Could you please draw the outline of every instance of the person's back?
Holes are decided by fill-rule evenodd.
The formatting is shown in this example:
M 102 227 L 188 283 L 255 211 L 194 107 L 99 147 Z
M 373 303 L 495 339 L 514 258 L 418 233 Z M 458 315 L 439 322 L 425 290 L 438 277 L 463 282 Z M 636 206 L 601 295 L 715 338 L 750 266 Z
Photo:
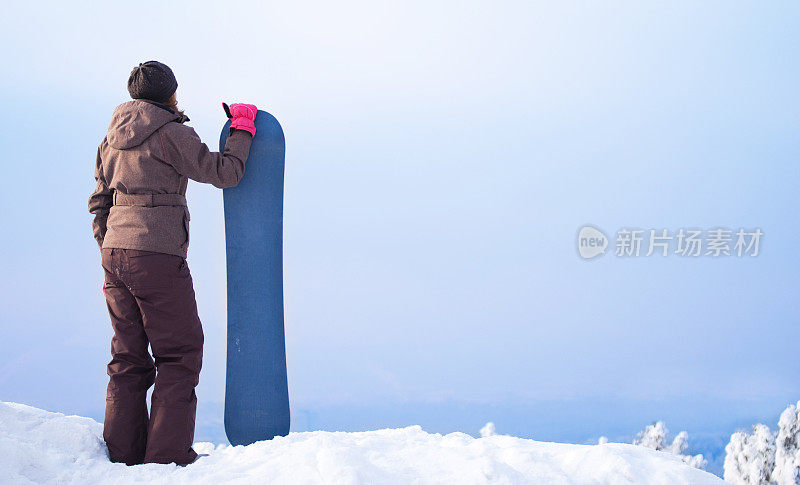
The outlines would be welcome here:
M 188 119 L 177 107 L 175 94 L 177 83 L 171 70 L 161 63 L 150 61 L 133 68 L 127 87 L 133 99 L 115 108 L 107 134 L 98 147 L 94 174 L 98 185 L 89 199 L 89 211 L 94 214 L 93 231 L 101 250 L 105 279 L 103 287 L 114 332 L 111 344 L 112 359 L 107 368 L 110 378 L 107 391 L 104 436 L 111 460 L 131 465 L 145 462 L 189 464 L 198 456 L 192 448 L 196 407 L 195 388 L 198 382 L 202 361 L 203 332 L 197 311 L 191 276 L 186 261 L 189 239 L 189 214 L 185 197 L 188 178 L 222 188 L 236 185 L 243 175 L 252 138 L 255 134 L 254 120 L 256 109 L 254 105 L 231 105 L 232 129 L 223 153 L 211 152 L 191 127 L 184 124 Z M 146 392 L 155 382 L 150 415 L 146 407 Z
M 104 204 L 109 210 L 104 233 L 101 227 L 95 227 L 95 237 L 101 239 L 104 247 L 148 250 L 186 257 L 188 248 L 188 224 L 189 216 L 185 201 L 180 197 L 157 197 L 155 203 L 145 197 L 120 198 L 121 195 L 134 195 L 170 194 L 185 196 L 188 178 L 222 188 L 236 185 L 242 176 L 252 137 L 246 130 L 234 130 L 223 154 L 210 152 L 192 128 L 183 124 L 188 118 L 165 105 L 148 100 L 134 100 L 122 104 L 115 109 L 107 134 L 98 149 L 95 175 L 98 179 L 98 189 L 90 202 L 90 210 Z M 112 200 L 115 193 L 119 200 Z

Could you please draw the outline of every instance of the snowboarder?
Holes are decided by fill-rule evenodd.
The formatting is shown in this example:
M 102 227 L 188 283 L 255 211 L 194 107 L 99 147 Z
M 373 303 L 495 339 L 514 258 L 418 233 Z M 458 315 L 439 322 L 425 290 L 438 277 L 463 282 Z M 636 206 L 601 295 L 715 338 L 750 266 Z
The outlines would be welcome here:
M 192 449 L 196 409 L 195 387 L 198 383 L 202 360 L 203 332 L 197 310 L 191 275 L 186 260 L 189 238 L 189 216 L 185 196 L 188 179 L 224 188 L 237 185 L 243 174 L 255 128 L 256 106 L 234 103 L 228 112 L 232 120 L 229 137 L 222 153 L 211 152 L 192 128 L 184 124 L 188 119 L 178 107 L 176 97 L 177 81 L 171 69 L 158 61 L 149 61 L 134 67 L 128 80 L 128 90 L 132 100 L 119 105 L 114 112 L 106 135 L 98 147 L 94 172 L 97 185 L 89 200 L 89 212 L 94 214 L 93 233 L 101 249 L 101 260 L 105 275 L 103 288 L 114 334 L 111 343 L 112 358 L 106 369 L 110 378 L 107 388 L 104 435 L 111 461 L 131 465 L 143 463 L 175 463 L 183 465 L 193 462 L 198 454 Z M 149 416 L 146 404 L 147 390 L 154 385 Z

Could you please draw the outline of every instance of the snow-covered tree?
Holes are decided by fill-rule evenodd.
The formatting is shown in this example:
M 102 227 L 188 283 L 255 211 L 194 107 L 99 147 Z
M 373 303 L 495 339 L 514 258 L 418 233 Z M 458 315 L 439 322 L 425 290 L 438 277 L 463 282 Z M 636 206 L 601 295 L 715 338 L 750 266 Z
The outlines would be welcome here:
M 675 454 L 681 457 L 683 461 L 694 468 L 705 469 L 707 463 L 702 454 L 693 455 L 685 455 L 684 453 L 688 448 L 688 434 L 684 431 L 680 432 L 669 444 L 667 437 L 669 433 L 665 425 L 661 420 L 655 423 L 646 427 L 645 430 L 639 433 L 633 444 L 653 449 L 659 451 L 663 451 Z
M 775 466 L 774 470 L 772 474 L 772 479 L 779 485 L 795 485 L 800 484 L 800 401 L 795 405 L 791 405 L 781 414 L 778 425 L 779 427 L 776 441 Z
M 644 431 L 640 432 L 634 440 L 633 444 L 661 451 L 665 451 L 667 446 L 666 441 L 666 436 L 668 431 L 665 425 L 661 420 L 655 423 L 646 427 Z
M 607 437 L 605 436 L 601 436 L 598 440 L 598 444 L 607 444 L 609 441 Z
M 734 433 L 725 449 L 726 453 L 724 464 L 724 481 L 737 485 L 765 485 L 770 483 L 771 474 L 775 464 L 775 436 L 768 427 L 762 424 L 758 424 L 753 427 L 753 433 L 738 432 Z
M 493 422 L 488 422 L 479 430 L 481 437 L 485 437 L 492 436 L 496 435 L 496 430 L 495 426 Z

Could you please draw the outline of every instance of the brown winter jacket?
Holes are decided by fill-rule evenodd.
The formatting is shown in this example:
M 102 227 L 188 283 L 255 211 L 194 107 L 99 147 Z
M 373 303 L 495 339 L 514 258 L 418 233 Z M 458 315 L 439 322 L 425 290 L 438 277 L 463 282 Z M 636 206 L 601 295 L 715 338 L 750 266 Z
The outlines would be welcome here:
M 94 236 L 101 248 L 120 248 L 153 251 L 186 257 L 189 240 L 189 214 L 185 200 L 188 178 L 222 188 L 236 186 L 243 175 L 252 139 L 248 131 L 234 130 L 227 140 L 224 153 L 211 152 L 191 127 L 183 124 L 188 118 L 158 104 L 143 100 L 134 100 L 122 104 L 115 109 L 108 131 L 98 148 L 94 172 L 97 187 L 89 199 L 89 212 L 94 214 L 93 228 Z

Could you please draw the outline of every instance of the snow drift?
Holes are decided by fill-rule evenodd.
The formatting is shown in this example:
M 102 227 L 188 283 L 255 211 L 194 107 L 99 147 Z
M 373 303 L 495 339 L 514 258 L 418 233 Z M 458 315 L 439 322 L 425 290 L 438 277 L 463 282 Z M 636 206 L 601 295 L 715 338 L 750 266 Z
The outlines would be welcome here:
M 195 450 L 210 455 L 185 468 L 169 465 L 148 464 L 131 467 L 110 463 L 102 437 L 102 425 L 89 418 L 52 413 L 21 404 L 0 402 L 0 483 L 152 483 L 156 484 L 281 483 L 327 483 L 346 484 L 369 483 L 442 483 L 631 484 L 717 484 L 723 482 L 713 475 L 686 465 L 679 456 L 628 444 L 610 443 L 595 445 L 556 444 L 499 435 L 476 438 L 460 432 L 443 435 L 427 433 L 418 426 L 363 432 L 303 432 L 247 446 L 214 445 L 210 443 L 196 443 Z

